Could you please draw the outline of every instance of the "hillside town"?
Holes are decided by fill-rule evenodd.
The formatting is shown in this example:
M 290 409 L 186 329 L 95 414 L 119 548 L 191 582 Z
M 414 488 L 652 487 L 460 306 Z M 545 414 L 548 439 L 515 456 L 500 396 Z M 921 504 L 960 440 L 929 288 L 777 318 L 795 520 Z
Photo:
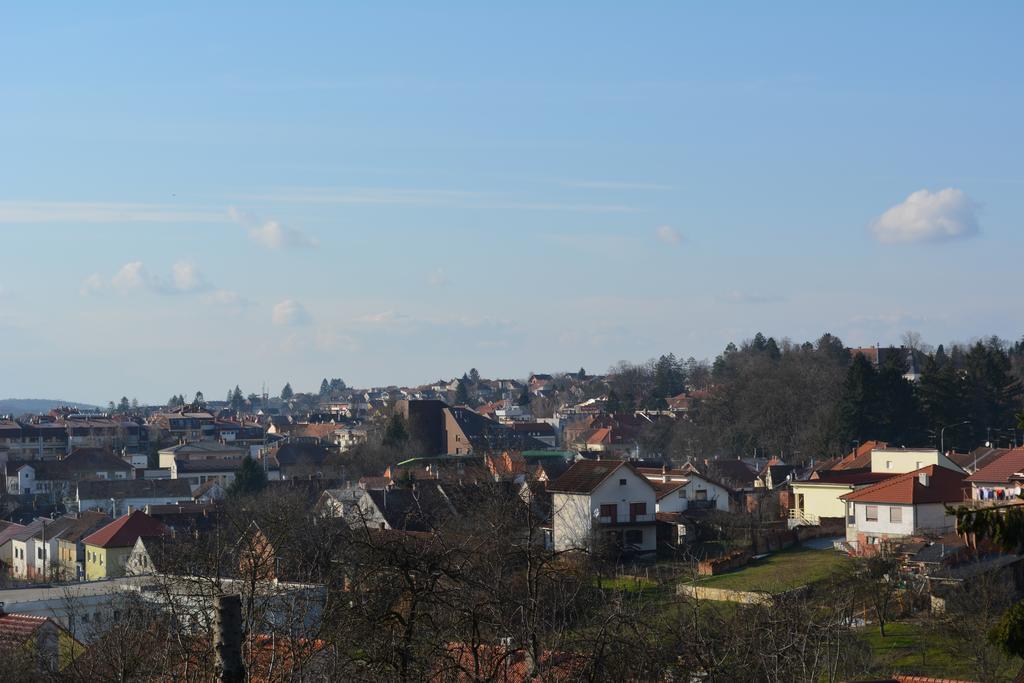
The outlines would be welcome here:
M 938 444 L 853 439 L 839 452 L 791 453 L 765 448 L 733 453 L 664 436 L 695 428 L 732 390 L 728 365 L 744 355 L 780 364 L 789 354 L 833 354 L 850 384 L 865 372 L 923 397 L 937 372 L 935 353 L 897 346 L 838 350 L 828 334 L 813 345 L 789 348 L 759 335 L 708 364 L 666 356 L 641 366 L 618 365 L 603 376 L 575 371 L 490 380 L 476 370 L 425 386 L 357 389 L 325 377 L 317 393 L 243 394 L 236 386 L 222 402 L 180 395 L 157 407 L 123 399 L 104 410 L 57 407 L 44 414 L 9 415 L 0 420 L 0 457 L 6 477 L 0 531 L 0 642 L 22 656 L 19 673 L 96 680 L 146 680 L 155 669 L 174 680 L 201 680 L 232 666 L 252 680 L 578 680 L 769 680 L 771 670 L 802 680 L 933 680 L 906 676 L 941 672 L 952 657 L 978 681 L 1012 680 L 1024 662 L 964 628 L 999 627 L 1024 584 L 1024 546 L 1016 525 L 1023 519 L 1024 447 L 1017 445 L 1018 425 L 967 451 L 953 435 L 967 420 L 939 426 Z M 774 629 L 774 638 L 802 640 L 804 651 L 786 655 L 787 644 L 763 640 L 782 609 L 794 622 Z M 1019 406 L 1020 382 L 1007 375 L 1009 407 Z M 759 625 L 745 643 L 735 616 Z M 231 655 L 222 637 L 229 622 L 238 626 Z M 884 433 L 876 423 L 855 436 Z

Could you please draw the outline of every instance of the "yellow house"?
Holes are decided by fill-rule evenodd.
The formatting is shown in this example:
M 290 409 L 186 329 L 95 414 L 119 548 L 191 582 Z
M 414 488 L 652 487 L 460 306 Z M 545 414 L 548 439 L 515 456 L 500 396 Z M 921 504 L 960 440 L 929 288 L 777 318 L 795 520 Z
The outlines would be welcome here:
M 798 523 L 810 525 L 818 525 L 822 518 L 843 518 L 846 513 L 846 503 L 839 497 L 860 488 L 876 483 L 893 475 L 861 471 L 847 472 L 839 470 L 819 472 L 816 479 L 789 482 L 793 495 L 793 506 L 789 516 Z
M 84 539 L 83 543 L 85 552 L 85 578 L 89 581 L 125 576 L 125 564 L 139 537 L 146 538 L 161 536 L 167 532 L 164 525 L 143 512 L 136 510 L 115 520 Z
M 929 466 L 939 466 L 957 472 L 964 471 L 944 455 L 933 449 L 890 448 L 879 442 L 866 442 L 830 469 L 816 471 L 809 480 L 791 482 L 793 505 L 790 512 L 790 518 L 799 524 L 818 525 L 822 518 L 844 518 L 848 507 L 839 497 L 894 476 Z

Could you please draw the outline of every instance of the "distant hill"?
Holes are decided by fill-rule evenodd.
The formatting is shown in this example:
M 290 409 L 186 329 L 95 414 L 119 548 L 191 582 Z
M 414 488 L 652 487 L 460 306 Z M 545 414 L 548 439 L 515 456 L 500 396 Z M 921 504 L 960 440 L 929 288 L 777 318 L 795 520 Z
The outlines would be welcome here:
M 98 406 L 71 401 L 44 399 L 15 399 L 0 399 L 0 414 L 11 414 L 16 416 L 26 414 L 36 414 L 47 413 L 52 409 L 61 406 L 73 406 L 83 410 L 97 410 Z

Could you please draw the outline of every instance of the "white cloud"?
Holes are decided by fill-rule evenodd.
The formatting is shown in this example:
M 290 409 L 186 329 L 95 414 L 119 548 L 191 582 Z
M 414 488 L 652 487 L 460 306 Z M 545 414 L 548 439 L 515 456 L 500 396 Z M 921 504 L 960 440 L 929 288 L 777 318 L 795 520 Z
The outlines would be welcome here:
M 94 273 L 84 279 L 79 291 L 83 295 L 87 295 L 100 290 L 105 286 L 102 276 L 98 273 Z
M 248 228 L 250 238 L 258 244 L 268 249 L 277 250 L 288 248 L 314 248 L 320 245 L 318 240 L 295 228 L 285 226 L 274 220 L 260 222 L 247 214 L 238 210 L 234 207 L 229 207 L 228 216 L 234 221 Z
M 133 261 L 123 264 L 111 277 L 106 278 L 99 273 L 93 273 L 83 280 L 80 290 L 81 294 L 86 295 L 107 289 L 128 293 L 143 291 L 161 295 L 194 294 L 207 291 L 211 288 L 205 277 L 196 265 L 190 262 L 180 261 L 173 264 L 169 275 L 163 275 L 152 272 L 142 261 Z M 209 303 L 224 303 L 225 290 L 220 290 L 211 297 L 204 296 L 203 301 Z M 238 303 L 237 294 L 231 293 L 237 298 L 233 303 Z
M 935 242 L 967 237 L 977 234 L 980 230 L 976 215 L 976 205 L 961 189 L 947 188 L 934 193 L 927 190 L 920 190 L 911 194 L 901 203 L 890 208 L 870 225 L 870 230 L 880 242 L 889 244 L 900 243 Z
M 674 228 L 668 225 L 661 225 L 656 230 L 656 235 L 658 240 L 666 244 L 675 245 L 681 243 L 682 239 L 682 235 Z
M 224 223 L 223 212 L 199 208 L 184 208 L 172 205 L 104 202 L 46 202 L 24 201 L 0 201 L 0 223 L 111 223 L 151 222 L 156 223 Z
M 110 280 L 111 286 L 119 290 L 126 291 L 135 290 L 150 286 L 152 281 L 142 261 L 135 261 L 124 264 Z
M 427 284 L 433 287 L 441 287 L 450 284 L 450 281 L 442 269 L 439 268 L 428 275 Z
M 308 312 L 302 304 L 292 299 L 286 299 L 275 305 L 272 310 L 272 321 L 274 325 L 283 326 L 298 326 L 307 324 L 311 321 L 311 317 Z
M 202 274 L 196 266 L 189 262 L 177 262 L 172 267 L 172 282 L 175 289 L 182 292 L 187 292 L 199 290 L 206 287 L 205 280 Z

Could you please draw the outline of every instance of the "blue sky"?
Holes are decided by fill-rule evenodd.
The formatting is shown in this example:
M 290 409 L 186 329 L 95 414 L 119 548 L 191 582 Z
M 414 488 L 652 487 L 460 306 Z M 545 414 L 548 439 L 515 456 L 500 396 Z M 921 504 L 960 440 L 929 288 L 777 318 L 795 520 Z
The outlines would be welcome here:
M 232 386 L 313 389 L 325 375 L 358 384 L 417 383 L 478 367 L 485 376 L 522 376 L 532 370 L 594 369 L 664 353 L 708 357 L 757 331 L 802 341 L 829 330 L 851 344 L 894 343 L 909 329 L 935 344 L 987 334 L 1020 337 L 1019 259 L 1024 201 L 1021 146 L 1023 48 L 1017 34 L 1024 12 L 1020 3 L 505 3 L 178 3 L 171 6 L 26 4 L 0 8 L 0 354 L 0 396 L 42 396 L 101 402 L 126 394 L 150 402 L 198 389 L 218 398 Z

